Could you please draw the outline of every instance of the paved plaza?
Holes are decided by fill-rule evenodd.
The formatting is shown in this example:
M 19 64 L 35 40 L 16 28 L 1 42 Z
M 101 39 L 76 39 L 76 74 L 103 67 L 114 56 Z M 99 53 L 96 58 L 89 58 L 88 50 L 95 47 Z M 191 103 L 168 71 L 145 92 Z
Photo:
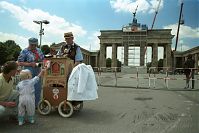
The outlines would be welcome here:
M 169 81 L 169 88 L 165 88 L 165 82 L 160 79 L 155 83 L 155 87 L 148 88 L 148 79 L 139 79 L 139 86 L 137 89 L 137 79 L 133 79 L 134 75 L 118 73 L 117 85 L 115 88 L 115 81 L 113 73 L 102 73 L 101 79 L 97 79 L 101 85 L 98 90 L 99 99 L 92 101 L 84 101 L 84 107 L 82 111 L 74 113 L 71 118 L 64 118 L 60 116 L 56 110 L 52 111 L 49 115 L 45 116 L 40 115 L 37 111 L 36 116 L 36 123 L 32 125 L 33 124 L 26 123 L 22 126 L 18 126 L 16 121 L 4 120 L 0 119 L 0 133 L 66 133 L 64 132 L 71 133 L 199 133 L 199 94 L 198 81 L 195 82 L 196 87 L 194 90 L 188 89 L 183 89 L 185 82 L 184 80 Z M 177 75 L 179 79 L 183 77 L 183 75 Z

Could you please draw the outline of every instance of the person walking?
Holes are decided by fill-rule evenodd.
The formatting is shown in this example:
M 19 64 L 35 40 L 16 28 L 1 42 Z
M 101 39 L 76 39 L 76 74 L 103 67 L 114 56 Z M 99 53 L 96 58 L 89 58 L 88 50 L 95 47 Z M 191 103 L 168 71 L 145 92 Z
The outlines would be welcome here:
M 185 60 L 184 67 L 184 72 L 186 76 L 186 84 L 185 89 L 189 88 L 190 87 L 189 84 L 190 79 L 192 79 L 192 87 L 190 88 L 194 89 L 194 81 L 195 83 L 194 78 L 194 68 L 195 62 L 192 58 L 192 56 L 193 55 L 189 54 L 186 61 Z

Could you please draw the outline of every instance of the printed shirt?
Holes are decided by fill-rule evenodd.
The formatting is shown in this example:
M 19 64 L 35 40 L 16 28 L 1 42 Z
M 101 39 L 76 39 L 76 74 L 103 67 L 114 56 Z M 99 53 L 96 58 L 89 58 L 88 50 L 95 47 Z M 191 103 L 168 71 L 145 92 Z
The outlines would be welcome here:
M 75 61 L 82 61 L 83 59 L 82 51 L 81 53 L 80 47 L 77 47 L 75 58 Z
M 39 62 L 43 61 L 44 57 L 43 53 L 42 52 L 39 48 L 35 48 L 37 49 L 34 51 L 32 51 L 27 48 L 23 49 L 25 50 L 22 50 L 18 58 L 18 61 L 21 62 Z

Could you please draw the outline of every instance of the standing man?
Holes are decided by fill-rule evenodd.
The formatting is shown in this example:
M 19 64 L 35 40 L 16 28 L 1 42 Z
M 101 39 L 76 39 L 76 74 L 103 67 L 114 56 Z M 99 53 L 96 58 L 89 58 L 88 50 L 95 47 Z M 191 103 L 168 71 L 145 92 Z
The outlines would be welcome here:
M 60 47 L 62 48 L 58 51 L 58 55 L 62 55 L 66 54 L 67 56 L 68 57 L 73 60 L 74 60 L 75 66 L 79 64 L 83 61 L 83 56 L 81 51 L 80 46 L 75 43 L 74 43 L 73 39 L 74 41 L 73 33 L 71 32 L 66 32 L 68 33 L 64 33 L 64 36 L 66 43 L 65 43 Z
M 192 56 L 193 55 L 189 54 L 186 61 L 185 60 L 184 67 L 185 68 L 184 72 L 186 76 L 186 85 L 185 89 L 189 88 L 189 82 L 191 78 L 192 80 L 192 89 L 194 89 L 194 68 L 195 62 L 192 58 Z
M 19 54 L 18 61 L 19 65 L 24 67 L 24 69 L 27 69 L 31 71 L 32 75 L 32 77 L 34 77 L 38 75 L 40 73 L 41 69 L 37 64 L 42 62 L 44 58 L 44 56 L 41 50 L 42 49 L 37 48 L 38 44 L 38 39 L 34 38 L 31 38 L 27 41 L 29 41 L 29 43 L 28 47 L 21 51 L 20 56 Z M 35 106 L 37 109 L 38 102 L 40 101 L 41 91 L 41 80 L 38 81 L 40 82 L 38 82 L 34 85 L 35 89 Z

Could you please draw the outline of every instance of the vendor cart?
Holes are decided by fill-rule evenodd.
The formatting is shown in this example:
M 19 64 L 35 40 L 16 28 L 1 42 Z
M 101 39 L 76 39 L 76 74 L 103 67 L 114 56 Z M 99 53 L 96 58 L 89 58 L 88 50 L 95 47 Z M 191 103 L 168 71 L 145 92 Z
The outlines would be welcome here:
M 38 107 L 39 114 L 46 115 L 50 113 L 52 109 L 58 110 L 59 114 L 64 117 L 69 117 L 73 114 L 74 110 L 78 110 L 77 111 L 81 110 L 83 106 L 83 102 L 79 102 L 67 101 L 67 81 L 70 74 L 73 68 L 74 62 L 74 61 L 66 57 L 53 57 L 49 58 L 46 58 L 44 61 L 44 66 L 46 69 L 43 79 L 43 97 L 41 101 L 39 102 Z

